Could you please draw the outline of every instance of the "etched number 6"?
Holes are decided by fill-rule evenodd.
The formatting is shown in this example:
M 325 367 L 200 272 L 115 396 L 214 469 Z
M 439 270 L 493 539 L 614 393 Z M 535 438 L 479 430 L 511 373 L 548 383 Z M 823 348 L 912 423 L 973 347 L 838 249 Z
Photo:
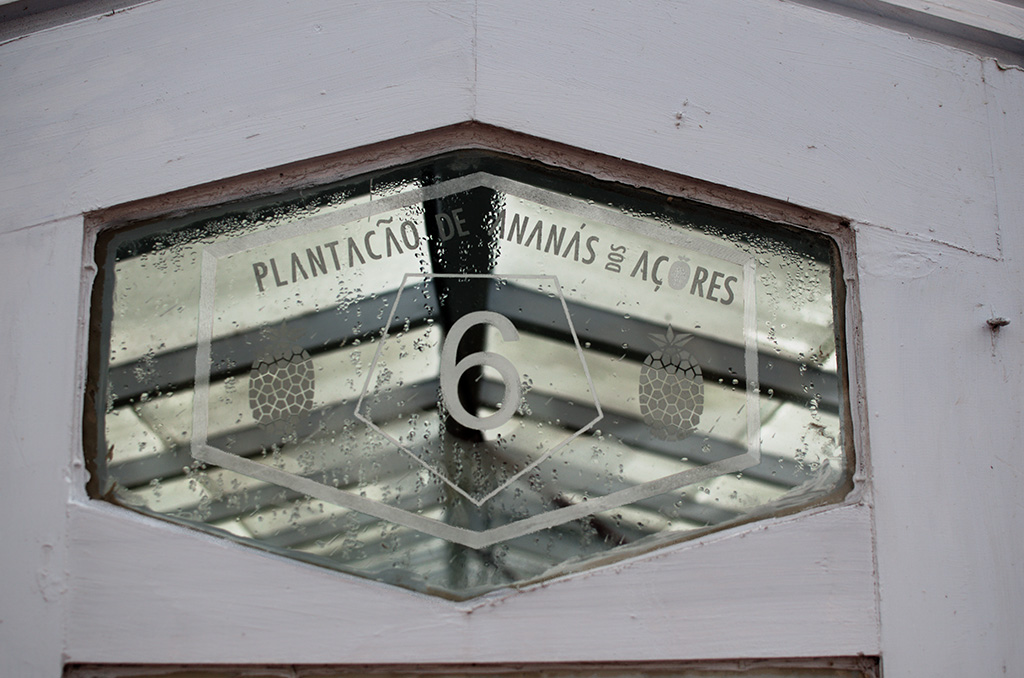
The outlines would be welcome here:
M 499 330 L 505 342 L 518 341 L 519 335 L 515 327 L 507 317 L 492 311 L 478 311 L 467 314 L 454 323 L 450 330 L 442 348 L 440 374 L 441 393 L 449 413 L 457 422 L 471 429 L 486 430 L 496 428 L 510 421 L 518 409 L 521 398 L 520 378 L 513 364 L 505 357 L 495 353 L 483 351 L 471 354 L 456 363 L 457 351 L 465 332 L 471 327 L 481 324 L 490 324 Z M 466 411 L 459 398 L 458 387 L 461 376 L 469 369 L 476 366 L 488 366 L 499 372 L 504 382 L 505 392 L 498 412 L 486 417 L 478 417 Z

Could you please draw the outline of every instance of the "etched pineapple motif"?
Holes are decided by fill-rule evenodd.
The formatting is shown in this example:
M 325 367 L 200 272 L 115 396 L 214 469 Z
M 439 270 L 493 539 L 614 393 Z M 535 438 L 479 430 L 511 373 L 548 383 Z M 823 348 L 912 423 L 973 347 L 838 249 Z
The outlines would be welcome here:
M 682 348 L 693 338 L 691 334 L 675 334 L 670 326 L 663 337 L 655 334 L 649 335 L 659 349 L 646 356 L 642 367 L 639 384 L 639 401 L 641 414 L 645 423 L 656 438 L 671 441 L 681 440 L 693 433 L 703 412 L 704 400 L 702 370 L 689 353 Z
M 276 330 L 265 330 L 260 333 L 269 341 L 265 352 L 256 359 L 250 370 L 249 400 L 254 419 L 261 427 L 281 431 L 293 428 L 296 418 L 312 410 L 315 390 L 315 371 L 310 355 L 296 344 L 295 336 L 282 327 Z

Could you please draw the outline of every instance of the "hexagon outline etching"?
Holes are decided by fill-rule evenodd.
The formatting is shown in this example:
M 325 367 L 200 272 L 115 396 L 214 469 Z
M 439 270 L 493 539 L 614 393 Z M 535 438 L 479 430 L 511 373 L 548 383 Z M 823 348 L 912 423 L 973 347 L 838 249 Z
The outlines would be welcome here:
M 582 349 L 557 277 L 552 275 L 446 274 L 429 273 L 405 273 L 368 371 L 367 377 L 355 407 L 354 416 L 380 435 L 384 437 L 463 497 L 477 506 L 481 506 L 507 487 L 597 424 L 604 416 Z M 478 499 L 469 494 L 446 477 L 444 473 L 424 461 L 398 439 L 381 429 L 361 410 L 386 341 L 401 299 L 401 295 L 410 279 L 419 279 L 425 282 L 433 278 L 515 280 L 522 279 L 551 281 L 560 303 L 598 415 L 586 424 L 567 436 L 483 497 Z
M 476 173 L 344 208 L 327 214 L 316 215 L 267 231 L 257 232 L 207 246 L 202 252 L 201 261 L 191 453 L 193 458 L 348 509 L 471 548 L 481 548 L 642 500 L 695 483 L 744 470 L 760 463 L 760 426 L 755 294 L 756 263 L 751 255 L 694 239 L 680 232 L 658 228 L 600 204 L 579 204 L 570 197 L 551 193 L 538 187 L 483 172 Z M 741 297 L 744 303 L 743 337 L 745 374 L 754 376 L 747 379 L 746 400 L 747 447 L 743 453 L 620 490 L 481 531 L 456 526 L 383 503 L 216 448 L 208 443 L 211 359 L 218 259 L 297 236 L 316 232 L 344 222 L 367 218 L 375 214 L 417 204 L 477 187 L 486 187 L 633 232 L 683 246 L 732 262 L 744 268 Z M 455 277 L 465 277 L 469 274 L 451 274 Z

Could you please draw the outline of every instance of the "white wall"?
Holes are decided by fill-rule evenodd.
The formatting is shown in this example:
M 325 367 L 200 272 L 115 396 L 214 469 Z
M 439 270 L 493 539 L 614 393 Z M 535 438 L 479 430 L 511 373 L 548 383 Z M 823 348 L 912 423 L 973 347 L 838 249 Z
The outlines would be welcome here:
M 477 1 L 391 2 L 157 0 L 121 13 L 62 26 L 0 45 L 0 428 L 2 547 L 0 551 L 0 676 L 58 676 L 62 662 L 303 662 L 575 661 L 882 654 L 886 676 L 1024 675 L 1024 540 L 1022 506 L 1022 259 L 1024 247 L 1024 72 L 974 54 L 819 10 L 774 0 L 558 3 Z M 869 479 L 862 501 L 730 531 L 630 562 L 477 605 L 442 602 L 255 553 L 85 499 L 81 461 L 82 365 L 87 314 L 82 214 L 87 211 L 467 120 L 476 120 L 847 217 L 853 221 L 858 264 L 852 276 L 860 309 L 850 309 L 857 383 L 858 451 Z M 984 322 L 995 315 L 1012 321 L 995 335 Z

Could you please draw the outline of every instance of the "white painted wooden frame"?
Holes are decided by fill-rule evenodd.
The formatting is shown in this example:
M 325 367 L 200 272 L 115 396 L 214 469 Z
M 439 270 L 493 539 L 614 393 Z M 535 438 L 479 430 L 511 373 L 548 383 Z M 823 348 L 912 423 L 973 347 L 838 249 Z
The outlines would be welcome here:
M 363 663 L 567 662 L 882 655 L 886 676 L 1023 675 L 1024 542 L 1020 496 L 1024 359 L 1021 257 L 1024 253 L 1024 72 L 976 54 L 807 6 L 772 0 L 543 3 L 538 0 L 397 0 L 375 3 L 155 0 L 119 13 L 70 23 L 0 44 L 0 429 L 2 534 L 0 608 L 0 675 L 54 676 L 64 662 Z M 845 503 L 753 524 L 519 592 L 452 604 L 274 557 L 87 499 L 82 454 L 82 410 L 91 254 L 83 214 L 466 121 L 476 121 L 698 179 L 707 200 L 763 196 L 848 220 L 845 270 L 859 487 Z M 986 324 L 998 316 L 1012 321 L 1000 330 Z

